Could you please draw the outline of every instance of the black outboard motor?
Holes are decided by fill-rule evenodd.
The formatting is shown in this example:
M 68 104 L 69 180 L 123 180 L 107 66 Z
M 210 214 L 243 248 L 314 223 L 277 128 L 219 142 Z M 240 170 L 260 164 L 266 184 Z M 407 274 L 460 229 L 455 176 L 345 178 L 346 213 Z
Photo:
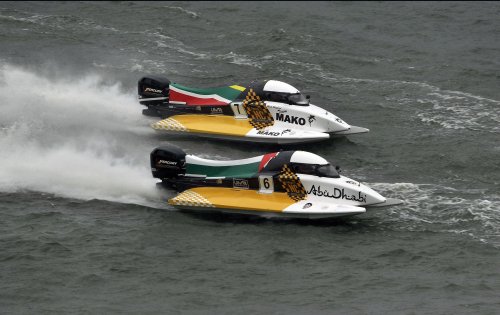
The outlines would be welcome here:
M 151 75 L 146 77 L 141 78 L 138 82 L 138 92 L 140 104 L 145 105 L 149 109 L 143 110 L 143 114 L 149 116 L 159 116 L 158 107 L 168 105 L 169 101 L 169 86 L 171 82 L 166 77 L 160 76 Z
M 172 145 L 164 145 L 153 150 L 150 155 L 150 160 L 152 173 L 153 177 L 161 179 L 162 181 L 173 178 L 176 178 L 185 174 L 186 170 L 185 164 L 186 160 L 185 158 L 186 154 L 183 150 L 176 146 Z

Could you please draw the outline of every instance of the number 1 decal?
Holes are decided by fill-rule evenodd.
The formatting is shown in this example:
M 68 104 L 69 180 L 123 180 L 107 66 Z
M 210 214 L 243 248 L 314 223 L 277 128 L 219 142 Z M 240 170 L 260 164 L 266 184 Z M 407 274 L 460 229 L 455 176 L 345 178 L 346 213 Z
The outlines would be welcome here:
M 272 193 L 274 192 L 274 188 L 273 177 L 268 175 L 262 175 L 260 176 L 259 177 L 259 192 L 264 193 Z
M 231 106 L 231 108 L 233 111 L 235 118 L 247 118 L 247 114 L 244 108 L 242 103 L 232 103 Z

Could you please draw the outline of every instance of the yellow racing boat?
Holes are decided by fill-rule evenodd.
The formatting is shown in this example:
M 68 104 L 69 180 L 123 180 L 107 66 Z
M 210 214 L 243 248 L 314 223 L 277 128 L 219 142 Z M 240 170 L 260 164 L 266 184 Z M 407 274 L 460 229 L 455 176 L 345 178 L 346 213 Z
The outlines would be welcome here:
M 173 83 L 166 78 L 158 76 L 148 76 L 140 79 L 138 83 L 139 102 L 147 107 L 142 113 L 148 116 L 159 117 L 163 119 L 151 124 L 152 128 L 162 132 L 256 142 L 276 143 L 280 144 L 314 142 L 328 139 L 332 136 L 342 136 L 352 134 L 368 132 L 368 129 L 349 125 L 341 119 L 323 108 L 310 104 L 309 96 L 304 96 L 299 90 L 288 84 L 277 80 L 254 81 L 245 85 L 235 84 L 222 87 L 201 89 L 188 87 Z
M 179 191 L 178 195 L 169 199 L 168 203 L 176 208 L 192 210 L 218 211 L 270 216 L 309 218 L 313 219 L 357 215 L 365 212 L 367 208 L 400 204 L 400 200 L 385 198 L 364 184 L 339 174 L 339 168 L 332 165 L 323 158 L 313 153 L 302 151 L 280 151 L 240 160 L 222 161 L 210 160 L 187 154 L 178 147 L 169 145 L 157 148 L 151 152 L 151 167 L 153 176 L 161 180 L 164 186 Z

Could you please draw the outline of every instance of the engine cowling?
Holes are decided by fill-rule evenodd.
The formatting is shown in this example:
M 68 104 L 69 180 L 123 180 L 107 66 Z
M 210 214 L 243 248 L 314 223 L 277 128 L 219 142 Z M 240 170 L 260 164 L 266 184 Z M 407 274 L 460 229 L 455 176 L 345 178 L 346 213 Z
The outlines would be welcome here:
M 164 145 L 153 150 L 150 155 L 150 160 L 152 173 L 153 177 L 161 179 L 162 181 L 166 179 L 176 178 L 185 174 L 186 170 L 185 163 L 186 165 L 186 154 L 183 150 L 176 146 L 172 145 Z
M 152 76 L 146 76 L 142 78 L 138 81 L 138 92 L 140 104 L 150 107 L 155 106 L 168 104 L 169 100 L 169 87 L 171 82 L 168 78 L 161 76 L 150 75 Z

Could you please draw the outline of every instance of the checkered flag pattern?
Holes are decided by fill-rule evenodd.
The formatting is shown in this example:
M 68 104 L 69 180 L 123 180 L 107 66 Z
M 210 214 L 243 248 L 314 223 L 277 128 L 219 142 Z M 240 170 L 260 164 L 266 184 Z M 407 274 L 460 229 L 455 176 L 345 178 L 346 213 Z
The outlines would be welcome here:
M 260 130 L 266 127 L 274 125 L 274 120 L 271 114 L 266 105 L 255 92 L 253 89 L 250 89 L 244 101 L 243 102 L 243 106 L 247 114 L 250 119 L 250 123 L 255 129 Z
M 151 125 L 152 128 L 158 130 L 181 131 L 188 131 L 186 127 L 176 120 L 171 118 L 168 118 L 163 120 L 156 122 L 152 124 Z
M 186 190 L 170 200 L 170 203 L 173 205 L 185 206 L 200 207 L 215 207 L 214 205 L 210 203 L 210 201 L 205 198 L 201 195 L 197 193 L 190 190 Z
M 295 201 L 305 200 L 307 196 L 307 193 L 305 189 L 297 175 L 289 168 L 286 163 L 282 168 L 282 169 L 279 175 L 278 174 L 278 179 L 281 184 L 283 188 L 287 193 L 289 197 Z

